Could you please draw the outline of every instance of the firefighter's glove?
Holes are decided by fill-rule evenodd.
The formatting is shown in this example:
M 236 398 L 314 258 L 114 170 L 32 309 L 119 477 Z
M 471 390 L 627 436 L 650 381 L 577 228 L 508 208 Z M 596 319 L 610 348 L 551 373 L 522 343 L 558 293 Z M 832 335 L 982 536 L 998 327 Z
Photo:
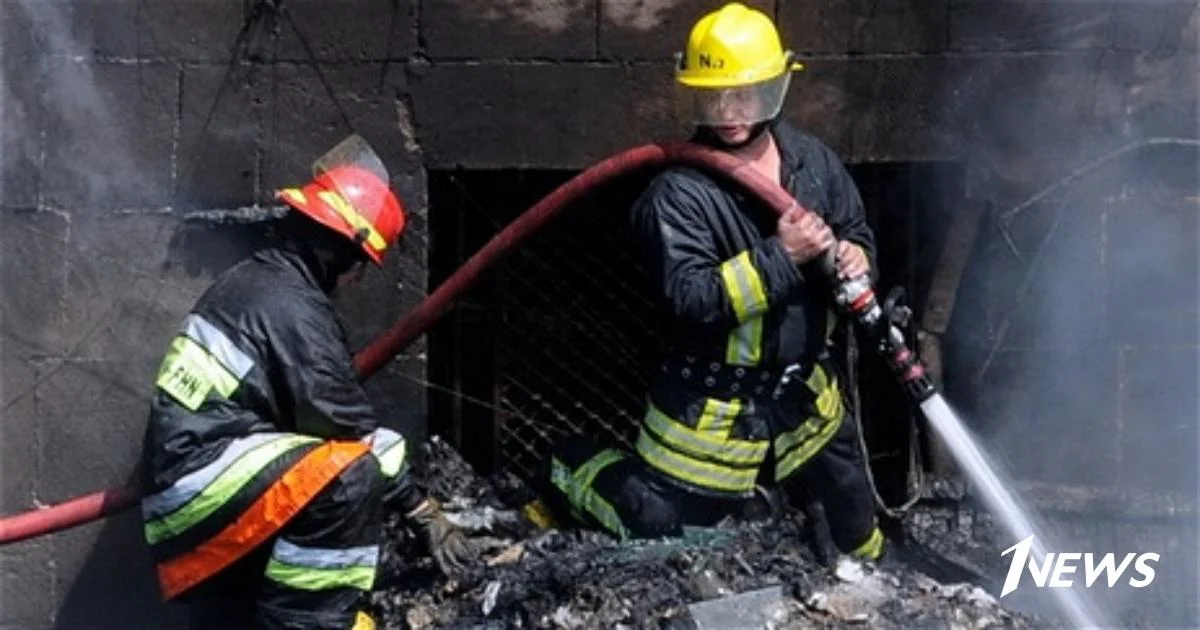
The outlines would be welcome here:
M 431 498 L 427 498 L 406 516 L 426 530 L 430 552 L 442 573 L 447 576 L 462 570 L 475 560 L 476 552 L 474 547 L 461 529 L 447 518 L 439 503 Z

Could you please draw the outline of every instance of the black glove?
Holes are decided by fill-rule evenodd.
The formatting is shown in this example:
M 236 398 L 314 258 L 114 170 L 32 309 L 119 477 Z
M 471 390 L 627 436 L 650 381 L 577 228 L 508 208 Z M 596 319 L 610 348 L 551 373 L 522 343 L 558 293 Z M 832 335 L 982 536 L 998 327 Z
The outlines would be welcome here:
M 430 552 L 443 574 L 450 576 L 452 572 L 460 571 L 475 560 L 476 552 L 473 546 L 462 530 L 448 519 L 435 499 L 427 498 L 406 516 L 426 529 Z

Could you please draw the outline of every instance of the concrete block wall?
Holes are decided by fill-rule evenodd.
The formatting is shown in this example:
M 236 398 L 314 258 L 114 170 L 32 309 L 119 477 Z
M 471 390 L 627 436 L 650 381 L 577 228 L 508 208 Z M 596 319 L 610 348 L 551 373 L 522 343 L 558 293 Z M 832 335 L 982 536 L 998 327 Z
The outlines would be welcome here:
M 580 168 L 625 147 L 684 134 L 675 114 L 669 64 L 696 15 L 720 3 L 703 0 L 283 0 L 283 14 L 256 0 L 0 0 L 0 401 L 0 512 L 13 513 L 127 480 L 133 474 L 151 376 L 172 330 L 213 276 L 262 241 L 255 227 L 214 220 L 235 209 L 270 203 L 272 189 L 305 177 L 310 160 L 354 128 L 379 149 L 411 211 L 410 237 L 386 269 L 341 301 L 356 345 L 367 341 L 424 293 L 426 168 Z M 1196 136 L 1197 10 L 1193 2 L 1080 2 L 949 0 L 881 3 L 862 0 L 754 0 L 778 19 L 786 42 L 809 66 L 794 78 L 787 116 L 831 143 L 848 161 L 952 159 L 967 162 L 972 197 L 1013 204 L 1087 159 L 1144 136 Z M 154 603 L 148 562 L 131 515 L 0 550 L 0 628 L 163 628 L 178 624 L 178 614 Z M 370 384 L 388 423 L 423 436 L 422 349 L 418 344 Z M 1004 307 L 996 292 L 971 298 L 979 316 L 994 322 Z M 1004 279 L 1025 262 L 989 257 L 979 273 Z M 1139 350 L 1119 355 L 1127 369 L 1143 359 Z M 1117 364 L 1111 353 L 1086 365 Z

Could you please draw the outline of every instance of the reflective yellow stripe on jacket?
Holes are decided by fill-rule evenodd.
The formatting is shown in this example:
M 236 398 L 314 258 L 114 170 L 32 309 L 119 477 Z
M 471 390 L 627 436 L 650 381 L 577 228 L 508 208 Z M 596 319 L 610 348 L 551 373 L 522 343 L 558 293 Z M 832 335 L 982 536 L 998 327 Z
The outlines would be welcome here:
M 752 366 L 758 364 L 762 358 L 763 315 L 768 311 L 767 298 L 762 278 L 750 259 L 750 251 L 746 251 L 720 264 L 720 272 L 723 282 L 739 324 L 730 334 L 727 344 L 725 362 L 735 365 Z
M 814 405 L 817 414 L 805 419 L 796 429 L 776 436 L 774 440 L 774 450 L 776 462 L 776 480 L 783 480 L 801 466 L 832 439 L 841 425 L 844 418 L 844 410 L 836 378 L 829 376 L 823 367 L 818 365 L 813 370 L 806 384 L 817 396 Z
M 551 457 L 551 482 L 565 494 L 577 517 L 579 509 L 590 514 L 605 528 L 622 540 L 629 538 L 629 533 L 612 504 L 592 488 L 596 476 L 605 468 L 627 457 L 628 454 L 612 449 L 607 449 L 598 453 L 573 472 L 559 458 Z
M 197 314 L 189 314 L 185 320 L 182 329 L 172 342 L 159 370 L 156 385 L 183 406 L 192 411 L 196 411 L 214 389 L 222 397 L 227 398 L 233 395 L 240 383 L 254 366 L 253 360 L 239 349 L 235 343 L 219 329 Z
M 145 538 L 149 544 L 153 545 L 183 533 L 215 512 L 274 461 L 293 449 L 320 442 L 317 438 L 283 433 L 262 433 L 249 436 L 232 441 L 213 462 L 180 478 L 174 485 L 158 493 L 143 498 L 142 505 Z
M 368 591 L 374 586 L 380 549 L 377 545 L 371 545 L 347 548 L 313 548 L 300 546 L 280 537 L 275 543 L 265 573 L 267 578 L 294 589 L 309 591 L 317 591 L 347 588 Z
M 769 445 L 767 440 L 744 440 L 731 437 L 730 433 L 741 410 L 740 401 L 724 401 L 708 398 L 694 428 L 668 416 L 651 404 L 644 420 L 636 446 L 638 453 L 650 465 L 671 477 L 701 488 L 724 493 L 747 494 L 753 490 L 759 467 L 766 456 Z
M 379 463 L 382 475 L 387 478 L 394 478 L 400 473 L 406 463 L 406 441 L 399 433 L 387 428 L 379 427 L 360 440 L 370 445 L 372 453 Z
M 885 537 L 877 525 L 872 530 L 867 540 L 854 550 L 850 552 L 849 556 L 871 560 L 878 560 L 883 553 L 885 542 Z

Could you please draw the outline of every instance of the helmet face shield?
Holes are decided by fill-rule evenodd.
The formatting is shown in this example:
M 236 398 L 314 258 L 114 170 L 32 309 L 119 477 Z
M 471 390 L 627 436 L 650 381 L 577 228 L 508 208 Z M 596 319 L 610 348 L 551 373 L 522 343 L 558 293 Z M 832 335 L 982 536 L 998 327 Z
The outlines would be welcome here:
M 384 196 L 364 188 L 361 172 L 365 171 L 384 183 L 390 182 L 389 174 L 382 161 L 365 140 L 357 135 L 351 135 L 312 163 L 313 178 L 330 183 L 333 189 L 345 200 L 353 205 L 359 214 L 369 217 L 377 216 L 382 210 L 385 200 Z M 360 176 L 347 176 L 348 173 L 356 173 Z
M 732 87 L 681 87 L 685 115 L 695 125 L 719 127 L 723 126 L 752 125 L 775 118 L 780 112 L 787 93 L 791 73 L 786 71 L 771 79 L 747 85 Z

